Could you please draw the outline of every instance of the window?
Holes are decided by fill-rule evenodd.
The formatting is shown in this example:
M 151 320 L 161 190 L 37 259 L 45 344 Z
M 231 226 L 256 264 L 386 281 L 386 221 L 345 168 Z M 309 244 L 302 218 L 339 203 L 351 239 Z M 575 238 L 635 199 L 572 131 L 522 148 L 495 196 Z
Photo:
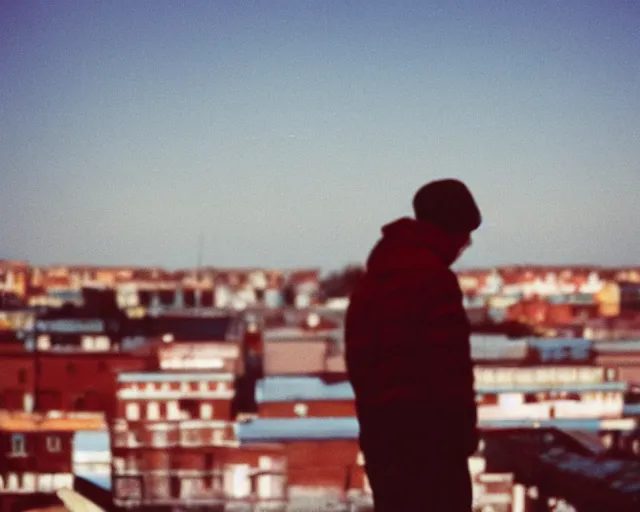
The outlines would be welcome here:
M 206 420 L 211 419 L 213 416 L 213 406 L 210 404 L 201 404 L 200 409 L 200 415 L 201 419 Z
M 147 405 L 147 419 L 152 420 L 158 420 L 160 417 L 160 411 L 159 404 L 156 402 L 149 402 Z
M 98 350 L 108 350 L 110 347 L 110 340 L 108 336 L 96 336 L 95 341 L 95 348 Z
M 126 414 L 125 412 L 126 419 L 133 421 L 136 421 L 140 419 L 140 414 L 139 405 L 136 403 L 128 403 L 126 406 Z
M 25 436 L 22 434 L 13 434 L 11 438 L 12 455 L 17 456 L 22 456 L 26 455 L 26 445 Z
M 95 347 L 94 337 L 92 336 L 86 336 L 82 337 L 82 345 L 84 350 L 93 350 Z
M 181 415 L 180 412 L 177 401 L 173 400 L 174 401 L 169 401 L 167 404 L 167 419 L 171 420 L 175 420 L 180 418 Z
M 25 491 L 29 491 L 34 492 L 36 489 L 36 478 L 35 474 L 31 473 L 24 473 L 22 479 L 23 488 Z
M 40 492 L 49 493 L 54 491 L 53 484 L 53 474 L 40 474 L 38 480 L 38 486 Z
M 8 477 L 7 478 L 7 490 L 18 490 L 19 486 L 18 477 L 16 473 L 9 473 Z
M 25 393 L 23 397 L 23 408 L 25 412 L 29 413 L 33 412 L 34 404 L 34 399 L 32 394 L 30 393 Z
M 52 453 L 59 453 L 61 450 L 61 441 L 60 437 L 56 436 L 48 436 L 46 440 L 47 448 L 48 451 Z
M 152 435 L 152 445 L 155 447 L 164 447 L 168 446 L 168 441 L 167 432 L 165 431 L 154 431 Z

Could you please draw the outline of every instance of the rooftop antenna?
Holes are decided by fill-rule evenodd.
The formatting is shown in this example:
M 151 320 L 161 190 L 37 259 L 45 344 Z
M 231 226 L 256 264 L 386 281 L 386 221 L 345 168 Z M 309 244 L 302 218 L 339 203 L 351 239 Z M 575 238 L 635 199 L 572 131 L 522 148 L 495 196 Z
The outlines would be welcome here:
M 202 264 L 203 242 L 203 231 L 201 228 L 199 235 L 198 250 L 197 257 L 196 276 L 195 274 L 196 280 L 198 283 L 200 280 L 200 273 Z
M 196 295 L 196 310 L 198 315 L 202 314 L 201 313 L 201 291 L 198 285 L 199 285 L 201 278 L 202 257 L 203 249 L 203 231 L 201 227 L 199 234 L 198 246 L 197 257 L 197 262 L 195 274 L 196 288 L 194 292 Z

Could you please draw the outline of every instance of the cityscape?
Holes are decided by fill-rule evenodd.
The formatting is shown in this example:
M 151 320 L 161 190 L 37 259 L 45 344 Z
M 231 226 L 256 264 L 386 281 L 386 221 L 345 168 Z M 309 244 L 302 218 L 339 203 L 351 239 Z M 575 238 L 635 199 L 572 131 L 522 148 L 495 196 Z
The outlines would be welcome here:
M 470 475 L 474 512 L 639 512 L 640 508 L 640 229 L 637 219 L 640 158 L 640 2 L 571 0 L 538 2 L 407 0 L 402 1 L 172 0 L 34 2 L 5 0 L 0 1 L 0 512 L 375 512 L 407 508 L 468 509 Z M 475 395 L 478 432 L 470 428 Z
M 359 442 L 353 392 L 347 378 L 343 354 L 343 321 L 351 290 L 363 271 L 356 265 L 323 276 L 319 269 L 199 268 L 170 271 L 157 267 L 35 266 L 23 261 L 0 260 L 0 494 L 0 511 L 25 511 L 60 505 L 57 490 L 72 488 L 104 510 L 372 510 L 373 505 Z M 473 328 L 472 342 L 481 443 L 469 461 L 476 512 L 519 512 L 543 510 L 638 510 L 640 495 L 640 268 L 512 266 L 457 271 L 465 306 Z

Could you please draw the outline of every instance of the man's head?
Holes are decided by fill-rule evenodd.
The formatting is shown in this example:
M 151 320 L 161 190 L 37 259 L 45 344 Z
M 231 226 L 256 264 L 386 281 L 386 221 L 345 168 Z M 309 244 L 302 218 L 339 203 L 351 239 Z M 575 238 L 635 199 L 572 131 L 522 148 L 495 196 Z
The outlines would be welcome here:
M 443 179 L 428 183 L 418 190 L 413 199 L 413 209 L 417 220 L 428 222 L 438 227 L 450 235 L 452 239 L 460 245 L 459 257 L 465 249 L 471 245 L 471 233 L 479 227 L 482 221 L 481 214 L 477 205 L 471 193 L 463 182 L 453 179 Z

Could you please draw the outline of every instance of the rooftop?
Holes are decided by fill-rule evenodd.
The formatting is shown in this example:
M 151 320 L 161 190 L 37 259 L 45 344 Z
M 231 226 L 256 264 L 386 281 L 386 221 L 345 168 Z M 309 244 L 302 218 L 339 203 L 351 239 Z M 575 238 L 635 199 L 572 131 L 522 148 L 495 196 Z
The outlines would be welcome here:
M 106 424 L 103 416 L 99 414 L 70 414 L 59 417 L 55 417 L 34 413 L 26 413 L 0 412 L 0 430 L 4 431 L 15 432 L 56 431 L 62 432 L 104 430 Z
M 163 371 L 159 372 L 123 372 L 118 375 L 118 383 L 159 383 L 182 382 L 205 381 L 222 381 L 229 382 L 234 380 L 234 375 L 226 372 L 180 372 Z
M 81 451 L 86 452 L 95 452 L 110 451 L 110 438 L 108 430 L 96 430 L 94 431 L 78 431 L 74 434 L 73 443 L 74 451 L 77 452 Z

